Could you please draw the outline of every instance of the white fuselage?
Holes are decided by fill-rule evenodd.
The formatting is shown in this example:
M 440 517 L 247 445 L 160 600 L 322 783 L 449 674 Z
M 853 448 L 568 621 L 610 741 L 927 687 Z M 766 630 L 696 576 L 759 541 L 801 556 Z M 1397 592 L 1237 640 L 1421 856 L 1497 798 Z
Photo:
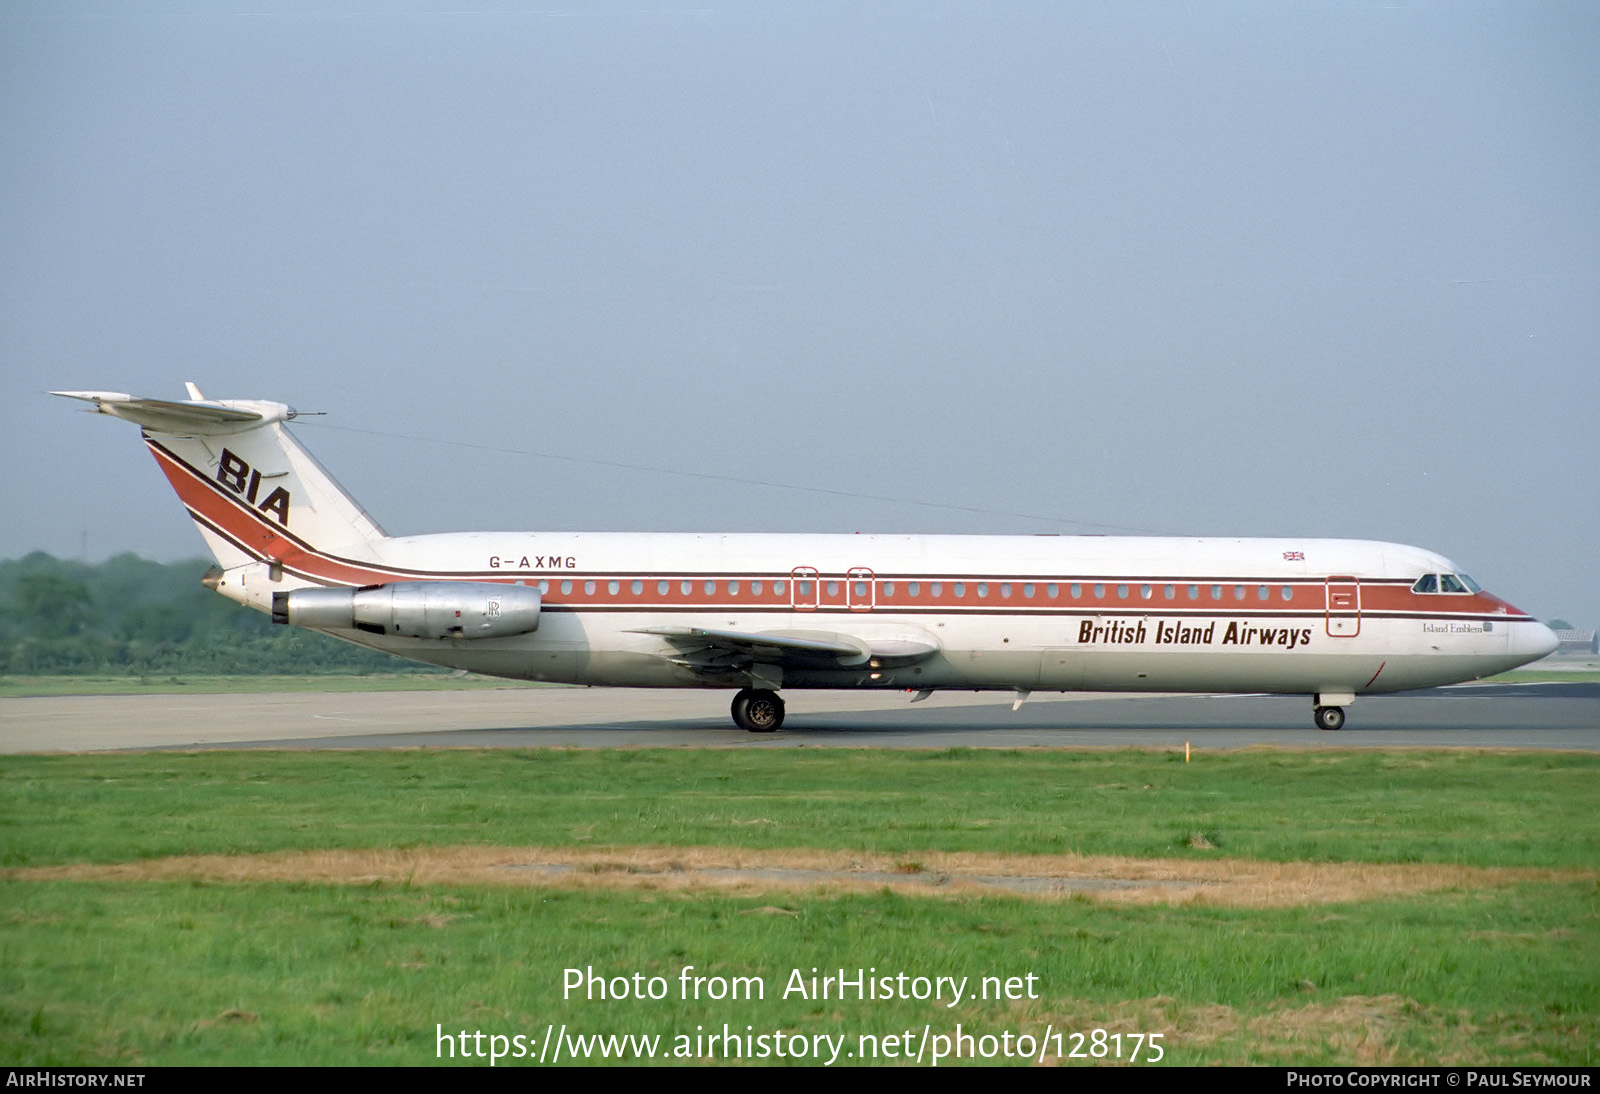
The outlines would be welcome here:
M 1452 683 L 1502 671 L 1548 652 L 1549 632 L 1543 625 L 1487 593 L 1417 594 L 1410 588 L 1421 573 L 1455 571 L 1448 559 L 1413 547 L 1368 541 L 1054 536 L 463 533 L 385 539 L 380 561 L 359 563 L 309 555 L 285 561 L 280 582 L 254 581 L 257 607 L 263 590 L 301 584 L 364 585 L 400 581 L 521 582 L 544 593 L 538 631 L 510 639 L 430 640 L 343 633 L 339 636 L 426 662 L 514 678 L 612 686 L 737 686 L 698 663 L 685 664 L 683 641 L 648 632 L 684 627 L 769 634 L 846 636 L 887 655 L 852 664 L 785 666 L 780 684 L 790 688 L 934 688 L 1265 692 L 1355 695 Z M 909 663 L 893 651 L 922 646 L 937 652 Z

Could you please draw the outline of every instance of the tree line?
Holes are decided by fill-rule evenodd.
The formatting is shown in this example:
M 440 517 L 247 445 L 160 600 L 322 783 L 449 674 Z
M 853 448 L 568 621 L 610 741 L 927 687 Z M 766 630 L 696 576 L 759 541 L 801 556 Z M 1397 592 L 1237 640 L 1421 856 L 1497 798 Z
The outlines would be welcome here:
M 199 580 L 211 563 L 199 560 L 163 564 L 125 553 L 94 565 L 36 552 L 20 559 L 0 561 L 0 674 L 29 675 L 72 674 L 288 674 L 429 671 L 425 666 L 297 628 L 274 625 L 266 614 L 244 607 L 202 587 Z

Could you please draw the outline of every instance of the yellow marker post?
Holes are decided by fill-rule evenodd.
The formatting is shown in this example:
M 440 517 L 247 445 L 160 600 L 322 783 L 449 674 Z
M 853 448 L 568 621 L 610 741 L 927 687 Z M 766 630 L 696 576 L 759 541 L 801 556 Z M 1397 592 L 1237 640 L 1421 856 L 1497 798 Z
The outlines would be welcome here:
M 1186 739 L 1185 746 L 1185 759 L 1186 765 L 1190 760 L 1190 743 Z

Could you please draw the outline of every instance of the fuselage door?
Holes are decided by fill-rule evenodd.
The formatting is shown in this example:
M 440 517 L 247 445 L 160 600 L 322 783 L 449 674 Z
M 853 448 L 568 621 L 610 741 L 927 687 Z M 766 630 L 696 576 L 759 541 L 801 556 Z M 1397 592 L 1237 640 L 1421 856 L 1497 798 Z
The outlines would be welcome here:
M 814 567 L 797 567 L 791 571 L 791 605 L 795 610 L 806 611 L 813 611 L 818 608 L 820 599 L 820 575 Z
M 1358 579 L 1352 576 L 1334 576 L 1328 578 L 1326 584 L 1326 633 L 1331 637 L 1356 637 L 1360 631 L 1360 588 Z
M 870 611 L 874 607 L 875 589 L 875 577 L 871 568 L 857 567 L 849 570 L 847 576 L 847 603 L 851 611 Z

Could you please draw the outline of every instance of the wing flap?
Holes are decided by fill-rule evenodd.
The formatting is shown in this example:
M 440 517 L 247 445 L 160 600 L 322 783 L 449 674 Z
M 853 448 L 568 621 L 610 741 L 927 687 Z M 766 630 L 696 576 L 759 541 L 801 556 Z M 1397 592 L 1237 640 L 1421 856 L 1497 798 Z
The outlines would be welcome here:
M 686 626 L 659 626 L 634 629 L 631 633 L 649 634 L 667 638 L 680 648 L 681 657 L 674 660 L 687 667 L 732 668 L 744 661 L 803 666 L 831 660 L 839 667 L 902 665 L 916 663 L 936 654 L 941 649 L 931 635 L 906 631 L 878 635 L 869 640 L 836 632 L 804 631 L 748 632 Z
M 719 649 L 745 653 L 757 660 L 782 662 L 792 657 L 813 660 L 818 657 L 833 657 L 846 666 L 865 663 L 871 655 L 871 649 L 864 643 L 844 636 L 819 632 L 747 632 L 683 626 L 659 626 L 634 629 L 631 633 L 650 634 L 677 640 L 685 640 Z

